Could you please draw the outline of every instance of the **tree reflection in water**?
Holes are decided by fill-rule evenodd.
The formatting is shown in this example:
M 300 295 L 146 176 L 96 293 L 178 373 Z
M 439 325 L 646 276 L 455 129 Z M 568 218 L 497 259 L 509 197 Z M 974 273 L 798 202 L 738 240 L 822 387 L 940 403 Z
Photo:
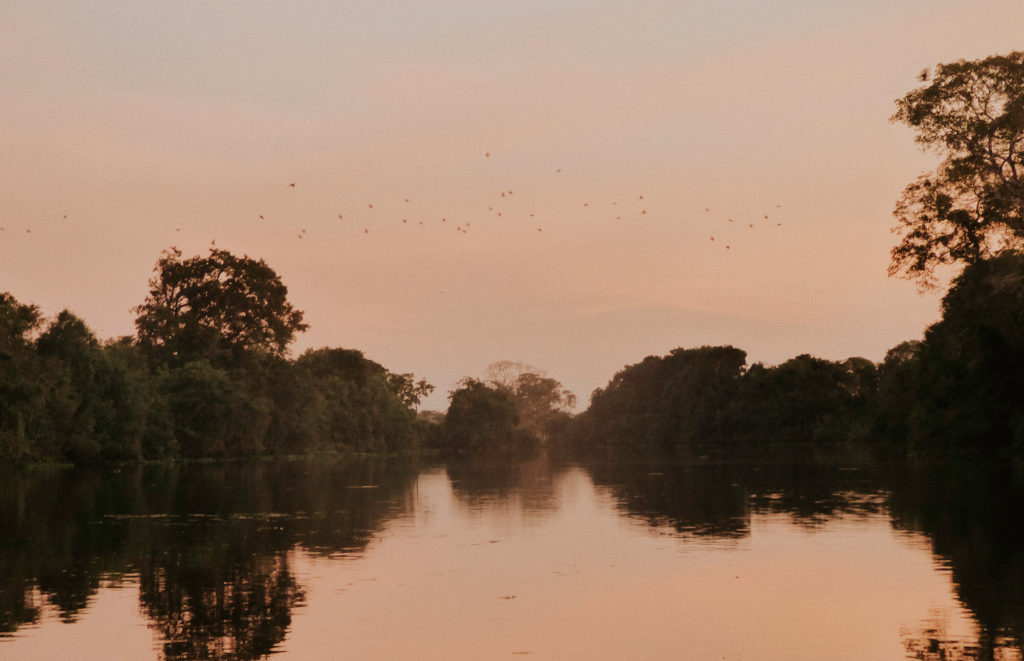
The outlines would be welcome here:
M 254 659 L 266 656 L 285 638 L 294 609 L 303 602 L 303 591 L 292 571 L 289 553 L 296 548 L 319 555 L 363 549 L 379 526 L 403 509 L 416 473 L 412 466 L 361 462 L 305 462 L 223 466 L 150 467 L 112 472 L 58 471 L 11 476 L 0 493 L 0 512 L 5 538 L 0 553 L 0 627 L 7 632 L 39 620 L 42 602 L 57 610 L 62 620 L 73 621 L 87 606 L 102 581 L 137 573 L 142 609 L 161 638 L 163 656 L 168 659 Z
M 0 630 L 8 633 L 39 620 L 43 611 L 54 610 L 64 621 L 73 621 L 86 609 L 101 585 L 112 580 L 138 581 L 141 609 L 161 639 L 161 652 L 166 659 L 256 659 L 273 652 L 286 637 L 296 608 L 304 604 L 304 590 L 293 570 L 294 553 L 331 554 L 360 552 L 389 520 L 414 508 L 417 466 L 358 461 L 143 468 L 108 471 L 42 471 L 5 476 L 0 482 Z M 622 514 L 681 538 L 734 542 L 750 535 L 753 516 L 778 513 L 810 531 L 838 517 L 887 517 L 897 529 L 928 539 L 938 564 L 948 567 L 960 602 L 975 616 L 976 632 L 950 631 L 936 614 L 899 632 L 908 657 L 930 661 L 1020 659 L 1024 624 L 1024 477 L 1020 468 L 1005 463 L 949 462 L 886 464 L 835 458 L 786 462 L 699 461 L 688 464 L 604 464 L 585 467 L 599 492 L 609 497 Z M 447 467 L 456 500 L 467 509 L 500 505 L 533 517 L 557 508 L 561 468 L 541 458 L 520 464 L 454 464 Z

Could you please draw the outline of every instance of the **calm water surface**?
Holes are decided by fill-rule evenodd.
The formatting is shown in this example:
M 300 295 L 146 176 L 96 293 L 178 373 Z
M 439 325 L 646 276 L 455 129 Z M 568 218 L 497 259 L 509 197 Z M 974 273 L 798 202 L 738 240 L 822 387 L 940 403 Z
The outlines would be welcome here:
M 4 477 L 0 497 L 0 659 L 286 659 L 498 659 L 523 656 L 548 659 L 1022 659 L 1018 638 L 1024 625 L 1024 497 L 1018 469 L 991 465 L 873 467 L 832 462 L 760 465 L 708 461 L 688 466 L 562 466 L 536 460 L 515 465 L 422 467 L 371 462 L 303 463 L 132 469 L 118 472 L 38 472 Z

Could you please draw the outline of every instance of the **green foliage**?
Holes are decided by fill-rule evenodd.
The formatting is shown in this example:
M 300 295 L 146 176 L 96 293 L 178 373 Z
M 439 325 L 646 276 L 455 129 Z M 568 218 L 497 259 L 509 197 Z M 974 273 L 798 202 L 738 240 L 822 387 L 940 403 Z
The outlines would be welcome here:
M 1006 55 L 939 65 L 932 80 L 897 101 L 898 110 L 891 120 L 906 124 L 915 130 L 917 143 L 942 155 L 940 166 L 906 187 L 893 213 L 898 221 L 893 231 L 901 235 L 900 243 L 893 249 L 890 273 L 917 280 L 925 288 L 935 284 L 935 267 L 945 264 L 970 264 L 991 256 L 1004 246 L 1021 246 L 1024 239 L 1024 51 Z
M 263 261 L 234 255 L 227 251 L 211 248 L 209 256 L 182 259 L 180 249 L 165 250 L 158 261 L 147 298 L 136 310 L 139 343 L 160 362 L 182 364 L 192 360 L 205 359 L 220 363 L 237 361 L 240 352 L 252 351 L 282 356 L 297 332 L 306 330 L 302 312 L 294 309 L 287 300 L 287 291 L 276 272 Z
M 1019 396 L 1024 392 L 1024 277 L 1024 253 L 1007 251 L 994 258 L 969 265 L 954 283 L 942 301 L 943 319 L 928 329 L 916 358 L 915 412 L 910 421 L 908 432 L 911 442 L 920 450 L 936 447 L 967 447 L 994 450 L 1024 446 L 1024 404 Z
M 41 408 L 42 389 L 39 380 L 35 378 L 37 370 L 37 360 L 32 343 L 32 335 L 43 322 L 37 306 L 21 304 L 10 293 L 0 293 L 0 460 L 17 461 L 30 455 L 33 449 L 26 432 L 42 414 Z
M 285 297 L 287 290 L 266 263 L 212 249 L 208 258 L 181 259 L 180 251 L 172 250 L 161 255 L 146 303 L 138 308 L 139 341 L 127 337 L 101 344 L 84 322 L 66 309 L 46 325 L 35 306 L 19 304 L 10 294 L 0 294 L 0 461 L 57 460 L 78 464 L 114 460 L 212 458 L 317 452 L 403 452 L 417 449 L 425 425 L 415 424 L 415 407 L 434 387 L 411 374 L 393 374 L 354 350 L 320 349 L 290 361 L 284 354 L 295 332 L 307 328 Z
M 340 349 L 321 349 L 306 351 L 295 364 L 305 384 L 315 395 L 313 432 L 316 444 L 322 444 L 332 449 L 344 449 L 365 452 L 390 452 L 414 449 L 415 439 L 412 408 L 393 390 L 394 376 L 380 365 L 367 359 L 359 351 Z M 407 375 L 411 383 L 413 375 Z
M 475 379 L 466 378 L 450 396 L 450 403 L 443 427 L 442 440 L 442 449 L 451 455 L 469 455 L 488 454 L 519 455 L 528 453 L 537 447 L 539 439 L 528 430 L 520 426 L 520 417 L 513 394 L 506 388 L 492 386 Z
M 664 357 L 651 356 L 618 372 L 604 389 L 596 389 L 592 395 L 590 406 L 583 417 L 581 433 L 588 437 L 590 443 L 608 446 L 628 447 L 642 452 L 667 451 L 679 445 L 699 446 L 726 441 L 724 412 L 738 386 L 739 379 L 744 372 L 746 356 L 744 351 L 731 347 L 704 347 L 696 349 L 676 349 Z

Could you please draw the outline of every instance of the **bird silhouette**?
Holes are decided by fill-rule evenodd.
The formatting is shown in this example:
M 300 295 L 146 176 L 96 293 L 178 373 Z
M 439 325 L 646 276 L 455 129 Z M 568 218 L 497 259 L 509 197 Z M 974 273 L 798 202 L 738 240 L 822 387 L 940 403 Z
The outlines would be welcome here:
M 289 187 L 294 188 L 295 188 L 296 184 L 295 183 L 291 183 L 290 182 Z
M 749 229 L 754 227 L 753 223 L 752 223 L 748 224 Z
M 728 218 L 728 222 L 734 222 L 734 219 L 732 218 Z
M 491 154 L 489 153 L 491 152 L 485 152 L 485 157 L 488 158 L 489 158 Z
M 407 203 L 409 202 L 409 199 L 408 198 L 404 198 L 404 202 Z
M 558 169 L 556 169 L 556 173 L 560 173 L 563 171 L 560 168 Z
M 181 228 L 180 227 L 175 229 L 176 232 L 180 232 L 181 230 Z
M 368 206 L 368 208 L 372 209 L 374 208 L 372 203 L 369 203 Z
M 642 209 L 641 211 L 641 215 L 647 214 L 646 213 L 646 209 Z
M 711 241 L 714 241 L 715 239 L 712 235 L 710 238 Z
M 368 234 L 368 228 L 364 228 L 364 233 Z
M 641 195 L 639 195 L 639 199 L 642 200 L 644 199 L 644 197 L 641 193 Z
M 402 219 L 403 224 L 407 223 L 407 219 L 402 218 L 404 219 Z
M 923 68 L 918 75 L 918 79 L 922 82 L 928 81 L 930 74 L 929 68 Z
M 264 216 L 263 215 L 259 215 L 259 219 L 262 220 L 264 220 Z
M 705 207 L 705 212 L 709 212 L 710 210 L 710 208 Z
M 338 214 L 338 219 L 343 219 L 343 214 Z

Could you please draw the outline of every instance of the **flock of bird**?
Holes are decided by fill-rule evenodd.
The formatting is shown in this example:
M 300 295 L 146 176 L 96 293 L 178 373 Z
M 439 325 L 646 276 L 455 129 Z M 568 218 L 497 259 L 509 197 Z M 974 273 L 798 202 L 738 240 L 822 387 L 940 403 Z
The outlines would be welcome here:
M 624 212 L 625 204 L 620 206 L 616 200 L 608 205 L 615 208 L 614 217 L 617 222 L 628 216 L 646 216 L 648 212 L 644 203 L 644 194 L 638 193 L 636 197 L 636 204 L 628 211 Z M 499 206 L 503 200 L 508 201 L 516 195 L 513 189 L 504 189 L 495 193 L 495 202 L 486 208 L 486 213 L 497 219 L 506 219 L 510 217 Z M 448 224 L 447 216 L 433 217 L 433 222 L 453 227 L 454 231 L 464 234 L 468 234 L 473 224 L 469 221 Z M 410 220 L 410 214 L 397 214 L 393 218 L 396 222 L 399 218 L 402 225 L 425 225 L 425 221 L 418 219 Z M 351 218 L 352 214 L 346 215 L 347 212 L 337 213 L 337 220 L 344 221 Z M 296 239 L 303 240 L 307 234 L 307 229 L 301 228 L 296 235 Z M 362 234 L 370 234 L 372 226 L 363 222 Z M 770 224 L 767 222 L 774 219 L 764 212 L 761 224 Z M 375 212 L 375 207 L 373 202 L 367 202 L 366 212 Z M 536 221 L 536 212 L 529 212 L 524 218 Z M 402 205 L 409 205 L 410 200 L 407 196 L 400 199 Z M 593 208 L 588 200 L 581 201 L 582 207 Z M 747 222 L 747 230 L 755 229 L 755 222 Z M 296 182 L 291 182 L 286 186 L 292 190 L 296 189 Z M 731 244 L 719 242 L 727 250 L 731 250 Z M 257 216 L 260 221 L 266 221 L 266 216 L 262 214 Z M 536 232 L 543 232 L 543 226 L 535 226 Z M 484 157 L 489 160 L 491 152 L 484 152 Z M 562 168 L 557 168 L 553 171 L 557 174 L 562 173 Z M 775 221 L 774 226 L 779 227 L 783 226 L 781 222 Z M 713 234 L 708 236 L 711 242 L 716 242 Z M 735 219 L 730 217 L 727 223 L 736 223 Z M 776 209 L 782 208 L 782 204 L 775 204 Z M 705 207 L 704 212 L 710 212 L 711 208 Z
M 604 206 L 615 208 L 606 218 L 620 221 L 631 216 L 635 218 L 648 215 L 644 195 L 638 192 L 634 201 L 631 196 L 632 204 L 624 202 L 621 206 L 617 201 L 605 202 Z M 509 202 L 516 194 L 512 189 L 502 189 L 495 194 L 495 200 L 485 211 L 495 219 L 507 219 L 512 217 L 504 214 L 516 212 L 500 206 L 505 202 Z M 446 215 L 431 219 L 435 222 L 453 228 L 456 233 L 468 234 L 473 224 L 469 221 L 449 224 Z M 411 213 L 405 213 L 394 216 L 393 220 L 400 220 L 402 225 L 409 226 L 414 223 L 418 226 L 424 226 L 427 221 L 420 219 L 410 220 Z M 530 226 L 535 226 L 536 232 L 543 232 L 543 227 L 537 224 L 536 211 L 524 212 L 521 218 L 531 220 Z M 758 225 L 769 225 L 773 222 L 775 227 L 781 227 L 782 223 L 764 213 L 758 221 Z M 303 240 L 308 233 L 306 228 L 300 228 L 296 235 L 297 240 Z M 373 202 L 367 202 L 367 213 L 378 215 Z M 363 234 L 371 234 L 371 224 L 360 223 Z M 344 212 L 337 213 L 337 219 L 344 222 L 352 217 Z M 601 205 L 592 206 L 589 200 L 582 200 L 580 205 L 591 210 Z M 410 209 L 410 198 L 403 197 L 400 204 Z M 721 240 L 715 245 L 723 245 L 725 250 L 731 250 L 731 244 Z M 287 184 L 287 188 L 294 191 L 298 186 L 294 181 Z M 734 217 L 728 217 L 725 222 L 739 226 Z M 747 230 L 755 229 L 755 222 L 746 222 Z M 258 214 L 258 221 L 267 221 L 267 214 Z M 716 242 L 715 234 L 709 234 L 709 242 Z M 484 159 L 490 159 L 492 153 L 484 152 Z M 555 168 L 555 174 L 563 173 L 561 168 Z M 705 207 L 704 212 L 711 213 L 711 207 Z M 25 233 L 32 234 L 31 228 L 25 228 Z M 176 227 L 175 232 L 182 232 L 182 227 Z M 0 226 L 0 232 L 6 231 L 6 227 Z M 782 204 L 775 204 L 776 209 L 782 208 Z M 62 216 L 67 221 L 68 215 Z M 216 245 L 214 240 L 210 245 Z

